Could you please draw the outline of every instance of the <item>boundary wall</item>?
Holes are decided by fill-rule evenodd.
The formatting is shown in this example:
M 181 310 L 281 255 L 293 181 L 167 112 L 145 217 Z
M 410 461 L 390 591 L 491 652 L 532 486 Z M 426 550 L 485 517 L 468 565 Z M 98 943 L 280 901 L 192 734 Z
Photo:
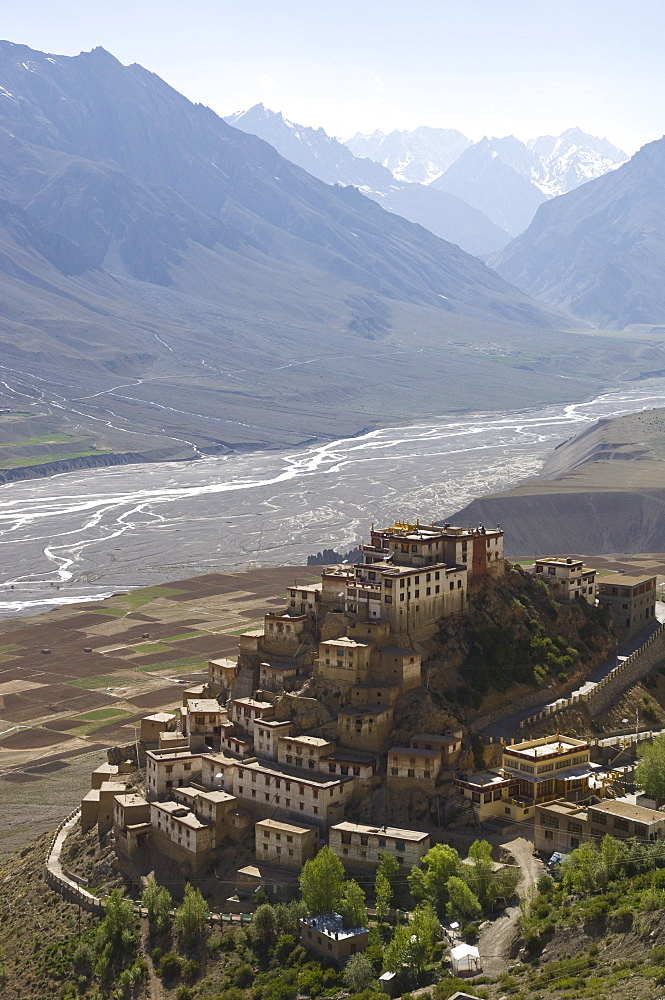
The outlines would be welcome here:
M 665 663 L 665 624 L 661 624 L 645 643 L 614 667 L 605 677 L 587 690 L 575 692 L 567 698 L 562 698 L 546 706 L 539 712 L 519 722 L 521 729 L 581 703 L 585 703 L 592 718 L 602 714 L 631 686 L 646 676 L 661 663 Z

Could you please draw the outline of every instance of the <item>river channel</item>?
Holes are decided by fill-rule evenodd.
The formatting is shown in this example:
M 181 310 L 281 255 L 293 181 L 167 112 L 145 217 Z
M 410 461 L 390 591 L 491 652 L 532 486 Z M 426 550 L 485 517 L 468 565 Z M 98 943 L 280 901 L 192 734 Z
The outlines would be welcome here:
M 478 496 L 506 489 L 538 473 L 547 454 L 558 444 L 600 418 L 665 405 L 665 378 L 622 386 L 591 401 L 497 414 L 468 414 L 405 427 L 380 429 L 355 438 L 332 441 L 298 450 L 243 453 L 186 463 L 149 464 L 90 470 L 0 486 L 0 617 L 36 613 L 60 604 L 93 600 L 119 590 L 195 575 L 260 565 L 303 564 L 308 554 L 327 548 L 348 549 L 367 534 L 369 525 L 401 519 L 442 519 Z

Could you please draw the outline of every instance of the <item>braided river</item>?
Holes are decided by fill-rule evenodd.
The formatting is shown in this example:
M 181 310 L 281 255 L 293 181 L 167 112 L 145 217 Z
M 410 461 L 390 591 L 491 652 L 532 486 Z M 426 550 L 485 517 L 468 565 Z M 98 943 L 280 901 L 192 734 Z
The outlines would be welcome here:
M 325 548 L 348 549 L 368 533 L 369 524 L 404 519 L 440 520 L 479 496 L 507 489 L 538 473 L 551 449 L 603 417 L 617 416 L 665 404 L 665 378 L 625 384 L 590 401 L 508 412 L 464 414 L 404 427 L 389 427 L 296 450 L 237 453 L 190 462 L 136 465 L 87 470 L 0 486 L 0 617 L 37 613 L 58 605 L 99 599 L 116 591 L 202 574 L 262 565 L 303 564 L 309 555 Z

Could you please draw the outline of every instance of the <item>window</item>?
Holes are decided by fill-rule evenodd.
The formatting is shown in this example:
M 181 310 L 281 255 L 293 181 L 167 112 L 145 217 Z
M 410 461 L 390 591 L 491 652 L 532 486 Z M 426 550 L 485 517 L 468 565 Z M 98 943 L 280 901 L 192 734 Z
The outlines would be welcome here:
M 405 847 L 404 843 L 398 842 L 397 842 L 395 846 L 397 851 L 403 852 L 405 851 Z
M 407 776 L 410 778 L 414 778 L 415 776 L 415 770 L 413 769 L 408 769 L 407 772 Z

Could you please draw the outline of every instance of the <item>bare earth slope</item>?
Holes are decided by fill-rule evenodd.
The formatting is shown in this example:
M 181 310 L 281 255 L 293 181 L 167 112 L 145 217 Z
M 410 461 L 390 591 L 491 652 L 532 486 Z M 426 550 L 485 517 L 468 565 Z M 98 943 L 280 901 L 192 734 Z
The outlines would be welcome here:
M 365 428 L 461 410 L 502 409 L 583 398 L 618 374 L 639 375 L 644 369 L 638 346 L 559 330 L 569 321 L 515 289 L 477 259 L 367 199 L 355 189 L 327 185 L 283 158 L 264 141 L 233 128 L 204 106 L 194 105 L 140 65 L 125 67 L 101 48 L 75 57 L 52 56 L 3 41 L 0 46 L 0 292 L 0 407 L 38 416 L 69 435 L 80 433 L 100 451 L 193 456 L 199 448 L 288 446 L 313 437 L 351 435 Z M 665 347 L 655 346 L 649 367 L 665 369 Z
M 477 500 L 453 516 L 463 522 L 499 524 L 505 528 L 510 556 L 529 556 L 563 552 L 595 554 L 629 552 L 657 552 L 665 549 L 665 410 L 657 409 L 600 422 L 557 448 L 545 465 L 541 479 L 529 481 L 511 491 Z

